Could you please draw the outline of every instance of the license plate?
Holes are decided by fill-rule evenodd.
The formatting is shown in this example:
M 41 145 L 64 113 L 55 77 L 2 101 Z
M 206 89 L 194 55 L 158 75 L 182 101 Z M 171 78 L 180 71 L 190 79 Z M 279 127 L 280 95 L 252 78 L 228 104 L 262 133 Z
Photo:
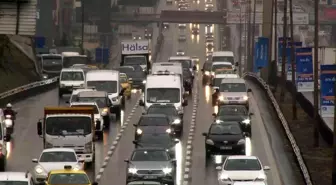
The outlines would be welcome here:
M 230 146 L 223 146 L 221 147 L 219 148 L 223 150 L 229 150 L 233 148 Z
M 148 175 L 150 176 L 144 176 L 144 179 L 156 179 L 158 177 L 156 176 L 152 176 Z

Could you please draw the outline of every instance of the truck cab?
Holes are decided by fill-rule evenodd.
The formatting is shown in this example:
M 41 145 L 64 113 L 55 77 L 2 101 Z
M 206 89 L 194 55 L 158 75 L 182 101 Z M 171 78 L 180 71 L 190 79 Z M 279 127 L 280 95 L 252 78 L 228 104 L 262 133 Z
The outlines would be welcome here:
M 44 107 L 44 118 L 38 121 L 37 126 L 37 133 L 43 140 L 43 149 L 52 148 L 70 148 L 74 149 L 76 153 L 78 158 L 83 158 L 85 162 L 91 164 L 95 162 L 95 143 L 94 139 L 95 135 L 95 127 L 94 112 L 93 108 L 87 107 L 80 108 L 78 107 L 74 108 L 68 107 Z
M 149 40 L 126 40 L 121 42 L 121 59 L 120 66 L 132 66 L 135 68 L 141 68 L 141 70 L 146 71 L 148 74 L 148 70 L 151 68 L 151 64 L 149 59 L 150 51 Z
M 41 64 L 42 75 L 43 79 L 46 79 L 54 77 L 59 76 L 63 67 L 62 60 L 62 56 L 58 54 L 40 54 L 39 57 Z

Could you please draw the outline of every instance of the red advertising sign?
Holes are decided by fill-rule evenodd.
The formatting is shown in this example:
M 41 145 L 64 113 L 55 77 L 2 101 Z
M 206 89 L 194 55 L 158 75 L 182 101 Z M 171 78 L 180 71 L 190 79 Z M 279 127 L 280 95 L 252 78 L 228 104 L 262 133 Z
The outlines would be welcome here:
M 336 8 L 324 8 L 324 19 L 327 20 L 335 20 L 336 18 Z

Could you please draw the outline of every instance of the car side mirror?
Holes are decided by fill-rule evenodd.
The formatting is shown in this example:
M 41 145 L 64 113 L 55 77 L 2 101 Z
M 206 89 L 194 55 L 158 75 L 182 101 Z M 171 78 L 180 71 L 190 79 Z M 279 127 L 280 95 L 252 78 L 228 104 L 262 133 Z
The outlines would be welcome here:
M 98 185 L 98 182 L 93 182 L 92 185 Z
M 236 61 L 235 66 L 239 66 L 239 63 L 237 62 Z
M 80 158 L 79 157 L 78 162 L 83 163 L 85 162 L 85 159 L 84 158 Z
M 265 171 L 270 170 L 270 167 L 268 166 L 264 166 L 264 168 L 263 168 Z
M 207 136 L 208 134 L 205 132 L 202 133 L 203 136 Z
M 247 92 L 252 92 L 252 90 L 250 89 L 248 89 Z
M 219 171 L 223 168 L 220 166 L 216 166 L 216 168 L 215 169 Z
M 33 163 L 38 163 L 38 159 L 35 158 L 33 159 L 32 160 Z
M 127 159 L 125 159 L 124 162 L 128 163 L 131 162 Z
M 42 121 L 41 120 L 37 122 L 37 132 L 39 136 L 42 136 Z
M 139 106 L 145 106 L 144 102 L 141 98 L 139 101 Z
M 213 113 L 212 116 L 216 117 L 218 115 L 215 113 Z
M 253 116 L 255 114 L 253 113 L 249 113 L 249 116 Z
M 182 106 L 185 106 L 183 107 L 188 106 L 188 100 L 183 100 Z
M 244 132 L 244 136 L 246 137 L 250 137 L 250 133 L 246 132 Z

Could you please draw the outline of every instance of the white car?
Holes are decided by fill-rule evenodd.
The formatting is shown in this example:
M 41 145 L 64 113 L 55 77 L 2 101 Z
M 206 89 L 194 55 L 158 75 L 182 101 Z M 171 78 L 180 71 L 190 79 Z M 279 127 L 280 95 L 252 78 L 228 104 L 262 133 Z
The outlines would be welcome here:
M 89 88 L 85 88 L 77 89 L 73 90 L 73 91 L 68 102 L 65 103 L 70 103 L 70 104 L 77 101 L 78 95 L 80 92 L 89 91 L 95 91 L 97 90 L 93 87 L 91 88 L 87 87 Z
M 30 185 L 34 185 L 34 183 L 30 180 L 32 179 L 32 175 L 28 172 L 4 172 L 0 173 L 0 184 L 4 184 L 2 185 L 9 184 L 19 184 Z
M 178 24 L 178 27 L 181 28 L 186 28 L 186 24 Z
M 32 162 L 37 164 L 34 168 L 32 173 L 34 184 L 37 184 L 42 183 L 46 180 L 48 173 L 52 170 L 63 170 L 65 165 L 72 166 L 73 170 L 74 169 L 82 170 L 84 167 L 84 159 L 79 159 L 76 154 L 74 149 L 66 148 L 49 148 L 51 149 L 47 149 L 43 150 L 41 154 L 39 159 L 32 159 Z
M 103 111 L 104 112 L 100 112 L 99 108 L 96 102 L 74 102 L 72 103 L 71 103 L 70 107 L 92 107 L 94 110 L 95 129 L 95 132 L 99 140 L 103 138 L 104 125 L 104 121 L 103 116 L 107 116 L 107 113 Z
M 185 39 L 187 39 L 185 35 L 180 35 L 178 39 L 179 42 L 183 42 L 187 40 Z
M 235 182 L 244 181 L 250 181 L 267 183 L 267 177 L 265 171 L 269 170 L 270 169 L 267 165 L 263 167 L 258 157 L 254 156 L 228 156 L 225 161 L 224 160 L 223 166 L 217 166 L 216 169 L 220 171 L 218 174 L 218 178 L 219 184 L 224 185 L 231 185 L 235 183 Z
M 62 97 L 64 93 L 65 94 L 71 94 L 74 88 L 80 88 L 80 87 L 84 88 L 85 82 L 85 74 L 83 69 L 77 68 L 63 68 L 60 75 L 59 82 L 59 97 Z

